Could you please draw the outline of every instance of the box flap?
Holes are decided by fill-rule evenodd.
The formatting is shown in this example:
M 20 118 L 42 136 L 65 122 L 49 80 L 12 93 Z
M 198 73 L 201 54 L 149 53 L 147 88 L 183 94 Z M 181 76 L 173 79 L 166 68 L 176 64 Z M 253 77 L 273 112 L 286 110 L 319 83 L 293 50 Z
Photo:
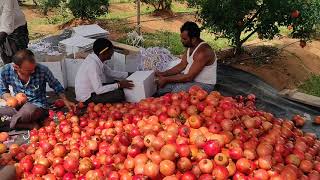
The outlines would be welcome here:
M 146 79 L 153 73 L 155 72 L 153 71 L 137 71 L 135 72 L 126 79 L 129 80 L 130 80 L 138 82 L 142 82 Z
M 83 48 L 90 47 L 92 46 L 95 40 L 93 39 L 86 38 L 81 36 L 75 36 L 61 41 L 58 43 L 68 46 L 79 47 Z
M 97 24 L 94 24 L 90 25 L 84 25 L 76 27 L 73 28 L 73 31 L 77 34 L 85 37 L 89 37 L 103 34 L 109 34 L 109 32 L 103 29 L 98 25 Z

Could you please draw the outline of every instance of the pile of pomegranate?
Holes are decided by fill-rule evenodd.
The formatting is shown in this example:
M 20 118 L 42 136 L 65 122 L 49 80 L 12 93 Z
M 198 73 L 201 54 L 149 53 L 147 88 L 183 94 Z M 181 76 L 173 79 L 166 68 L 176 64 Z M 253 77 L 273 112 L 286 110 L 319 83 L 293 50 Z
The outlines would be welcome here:
M 227 179 L 242 180 L 320 180 L 320 142 L 313 133 L 304 133 L 298 127 L 304 125 L 304 118 L 298 115 L 294 117 L 292 121 L 276 118 L 272 114 L 257 110 L 254 105 L 255 99 L 254 94 L 246 97 L 239 96 L 235 98 L 222 96 L 218 91 L 209 93 L 194 85 L 188 92 L 171 93 L 158 98 L 149 98 L 135 104 L 128 103 L 108 104 L 89 104 L 85 114 L 79 117 L 72 113 L 50 112 L 50 116 L 45 122 L 44 127 L 30 132 L 30 143 L 22 146 L 12 144 L 6 152 L 6 147 L 1 143 L 9 136 L 5 133 L 0 133 L 0 165 L 14 164 L 16 168 L 16 174 L 19 179 L 70 180 L 76 179 L 83 180 L 141 180 L 145 179 L 184 180 L 223 180 Z M 54 116 L 58 117 L 58 125 L 53 121 Z

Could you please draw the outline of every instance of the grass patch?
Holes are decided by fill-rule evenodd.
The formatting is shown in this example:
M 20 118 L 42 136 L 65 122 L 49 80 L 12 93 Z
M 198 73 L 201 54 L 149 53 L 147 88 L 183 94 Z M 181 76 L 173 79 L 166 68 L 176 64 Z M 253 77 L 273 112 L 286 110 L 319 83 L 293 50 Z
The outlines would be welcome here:
M 201 34 L 201 38 L 205 41 L 213 48 L 217 51 L 218 51 L 225 48 L 230 46 L 230 41 L 228 39 L 224 38 L 216 38 L 216 36 L 212 33 L 206 32 L 208 31 L 203 31 Z
M 137 13 L 135 8 L 131 8 L 133 9 L 129 9 L 126 11 L 122 11 L 116 10 L 116 11 L 111 9 L 109 12 L 97 18 L 100 19 L 104 20 L 115 19 L 123 19 L 132 17 L 136 16 Z M 149 14 L 153 13 L 154 9 L 152 7 L 142 4 L 141 7 L 141 11 L 140 9 L 141 15 L 143 15 Z M 130 6 L 136 6 L 135 3 L 127 3 L 125 4 L 130 4 Z
M 162 47 L 166 48 L 171 51 L 171 53 L 175 55 L 179 55 L 183 53 L 185 51 L 185 47 L 182 44 L 180 40 L 180 33 L 171 32 L 167 31 L 156 31 L 155 33 L 151 33 L 143 34 L 143 36 L 145 40 L 142 45 L 142 47 L 148 48 L 149 47 L 153 47 L 157 46 L 158 47 Z M 215 39 L 212 34 L 205 32 L 203 32 L 201 38 L 204 40 L 216 50 L 219 50 L 225 48 L 229 46 L 229 42 L 228 40 L 223 38 Z M 122 43 L 127 43 L 127 38 L 125 37 L 118 40 L 118 41 Z
M 42 24 L 46 24 L 46 18 L 36 18 L 29 21 L 28 22 L 29 38 L 31 40 L 35 40 L 43 37 L 49 34 L 50 33 L 41 32 L 40 33 L 38 29 L 36 29 L 37 27 L 38 26 Z
M 183 3 L 174 2 L 173 4 L 172 2 L 172 11 L 176 13 L 191 13 L 196 12 L 197 9 L 195 8 L 188 7 L 187 4 Z
M 319 40 L 320 40 L 320 24 L 317 24 L 316 27 L 316 32 L 313 33 L 312 36 L 314 39 Z
M 158 32 L 143 34 L 144 41 L 145 40 L 141 46 L 145 48 L 152 47 L 162 47 L 167 49 L 171 51 L 171 53 L 175 55 L 179 55 L 182 54 L 185 49 L 181 43 L 180 40 L 180 36 L 178 33 L 166 31 L 156 31 Z M 125 37 L 118 40 L 118 41 L 122 43 L 128 44 L 127 39 L 127 37 Z
M 312 77 L 302 84 L 299 88 L 299 90 L 300 90 L 305 93 L 308 94 L 315 96 L 316 96 L 320 97 L 320 75 L 313 75 Z
M 55 32 L 49 30 L 48 32 L 46 29 L 47 28 L 46 26 L 52 27 L 52 25 L 61 25 L 70 21 L 74 18 L 71 13 L 67 10 L 57 9 L 55 9 L 52 14 L 48 16 L 44 16 L 33 18 L 32 20 L 28 21 L 29 36 L 30 40 L 35 40 L 51 34 Z M 43 25 L 44 29 L 38 27 Z
M 120 3 L 127 3 L 135 1 L 133 0 L 110 0 L 109 2 L 110 4 L 115 3 L 113 4 Z
M 48 24 L 47 18 L 35 18 L 30 21 L 28 21 L 28 24 L 32 25 L 30 26 L 35 25 L 43 25 Z
M 111 31 L 116 34 L 120 34 L 132 32 L 135 29 L 132 27 L 128 25 L 129 21 L 124 19 L 112 19 L 108 20 L 101 20 L 99 21 L 102 28 L 104 28 Z
M 166 48 L 171 51 L 172 54 L 177 55 L 181 54 L 185 49 L 184 48 L 180 41 L 180 34 L 178 33 L 166 31 L 158 31 L 154 33 L 145 34 L 144 37 L 145 41 L 143 42 L 143 46 L 147 48 L 148 47 L 152 47 L 157 46 Z
M 288 27 L 282 26 L 279 27 L 280 33 L 281 35 L 286 36 L 290 36 L 290 35 L 292 32 L 292 30 L 289 30 Z
M 97 18 L 100 19 L 107 19 L 105 20 L 114 19 L 123 19 L 132 17 L 136 16 L 137 12 L 136 13 L 136 8 L 130 8 L 126 11 L 112 10 L 112 7 L 109 12 Z M 172 11 L 175 13 L 191 13 L 196 12 L 196 9 L 194 8 L 189 8 L 186 4 L 177 2 L 173 2 L 172 5 Z M 153 7 L 146 4 L 142 3 L 140 13 L 141 11 L 141 15 L 153 14 L 155 9 Z M 121 3 L 125 3 L 125 5 L 135 7 L 136 5 L 128 0 L 128 2 L 125 2 L 125 0 Z M 120 3 L 120 0 L 118 0 L 119 2 L 117 3 Z M 113 3 L 116 4 L 116 1 Z

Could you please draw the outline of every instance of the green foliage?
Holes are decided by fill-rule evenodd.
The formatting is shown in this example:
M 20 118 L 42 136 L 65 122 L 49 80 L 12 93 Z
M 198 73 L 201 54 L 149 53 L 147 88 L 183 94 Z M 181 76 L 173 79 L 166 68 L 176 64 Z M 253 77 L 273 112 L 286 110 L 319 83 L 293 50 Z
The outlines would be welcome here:
M 216 33 L 220 36 L 228 38 L 236 48 L 237 54 L 241 53 L 241 48 L 244 42 L 246 42 L 250 37 L 256 33 L 260 39 L 271 39 L 280 32 L 279 27 L 283 26 L 287 27 L 289 26 L 293 27 L 292 33 L 292 37 L 308 40 L 313 32 L 315 31 L 315 25 L 320 22 L 320 0 L 306 0 L 302 1 L 294 0 L 188 0 L 189 4 L 190 5 L 199 9 L 198 17 L 202 20 L 203 26 L 211 31 Z M 291 17 L 294 11 L 299 13 L 299 17 Z M 240 36 L 246 33 L 248 34 L 243 37 Z
M 38 4 L 38 5 L 43 13 L 46 15 L 47 15 L 48 11 L 52 8 L 58 7 L 61 0 L 34 0 L 35 3 Z
M 318 75 L 314 75 L 298 88 L 303 92 L 311 95 L 312 95 L 320 97 L 320 76 Z
M 115 3 L 127 3 L 135 1 L 133 0 L 110 0 L 110 4 Z
M 172 2 L 172 0 L 141 0 L 141 2 L 145 3 L 154 7 L 155 11 L 167 10 L 171 10 Z
M 109 0 L 69 0 L 68 6 L 75 18 L 82 18 L 86 19 L 91 18 L 95 18 L 103 14 L 107 11 L 109 4 Z
M 68 5 L 66 1 L 61 1 L 58 8 L 56 10 L 56 15 L 55 15 L 51 17 L 47 17 L 47 23 L 50 24 L 61 24 L 65 23 L 69 21 L 73 18 L 71 11 L 67 8 L 67 4 Z
M 72 14 L 67 12 L 67 10 L 65 11 L 60 13 L 60 14 L 53 16 L 49 18 L 47 18 L 47 24 L 55 24 L 53 25 L 59 24 L 63 24 L 68 22 L 73 19 L 73 18 Z

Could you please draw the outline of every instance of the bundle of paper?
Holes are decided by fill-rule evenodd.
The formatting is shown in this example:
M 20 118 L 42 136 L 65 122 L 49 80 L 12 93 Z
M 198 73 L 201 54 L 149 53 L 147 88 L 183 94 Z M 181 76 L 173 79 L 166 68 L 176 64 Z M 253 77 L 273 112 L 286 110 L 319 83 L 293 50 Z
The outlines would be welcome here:
M 58 61 L 58 60 L 63 58 L 64 54 L 56 50 L 56 49 L 52 43 L 42 40 L 39 41 L 34 43 L 30 43 L 29 45 L 29 49 L 33 51 L 35 55 L 36 60 L 39 62 L 54 61 Z M 55 60 L 52 60 L 53 59 Z
M 93 44 L 95 40 L 93 39 L 87 38 L 80 36 L 73 36 L 73 37 L 63 40 L 59 42 L 59 49 L 64 51 L 68 54 L 66 55 L 73 54 L 74 54 L 81 51 L 82 52 L 89 51 L 93 48 Z
M 97 24 L 93 24 L 91 25 L 84 25 L 76 27 L 73 28 L 73 36 L 82 36 L 88 38 L 98 39 L 99 38 L 106 38 L 109 33 L 109 32 L 103 29 L 98 25 Z

